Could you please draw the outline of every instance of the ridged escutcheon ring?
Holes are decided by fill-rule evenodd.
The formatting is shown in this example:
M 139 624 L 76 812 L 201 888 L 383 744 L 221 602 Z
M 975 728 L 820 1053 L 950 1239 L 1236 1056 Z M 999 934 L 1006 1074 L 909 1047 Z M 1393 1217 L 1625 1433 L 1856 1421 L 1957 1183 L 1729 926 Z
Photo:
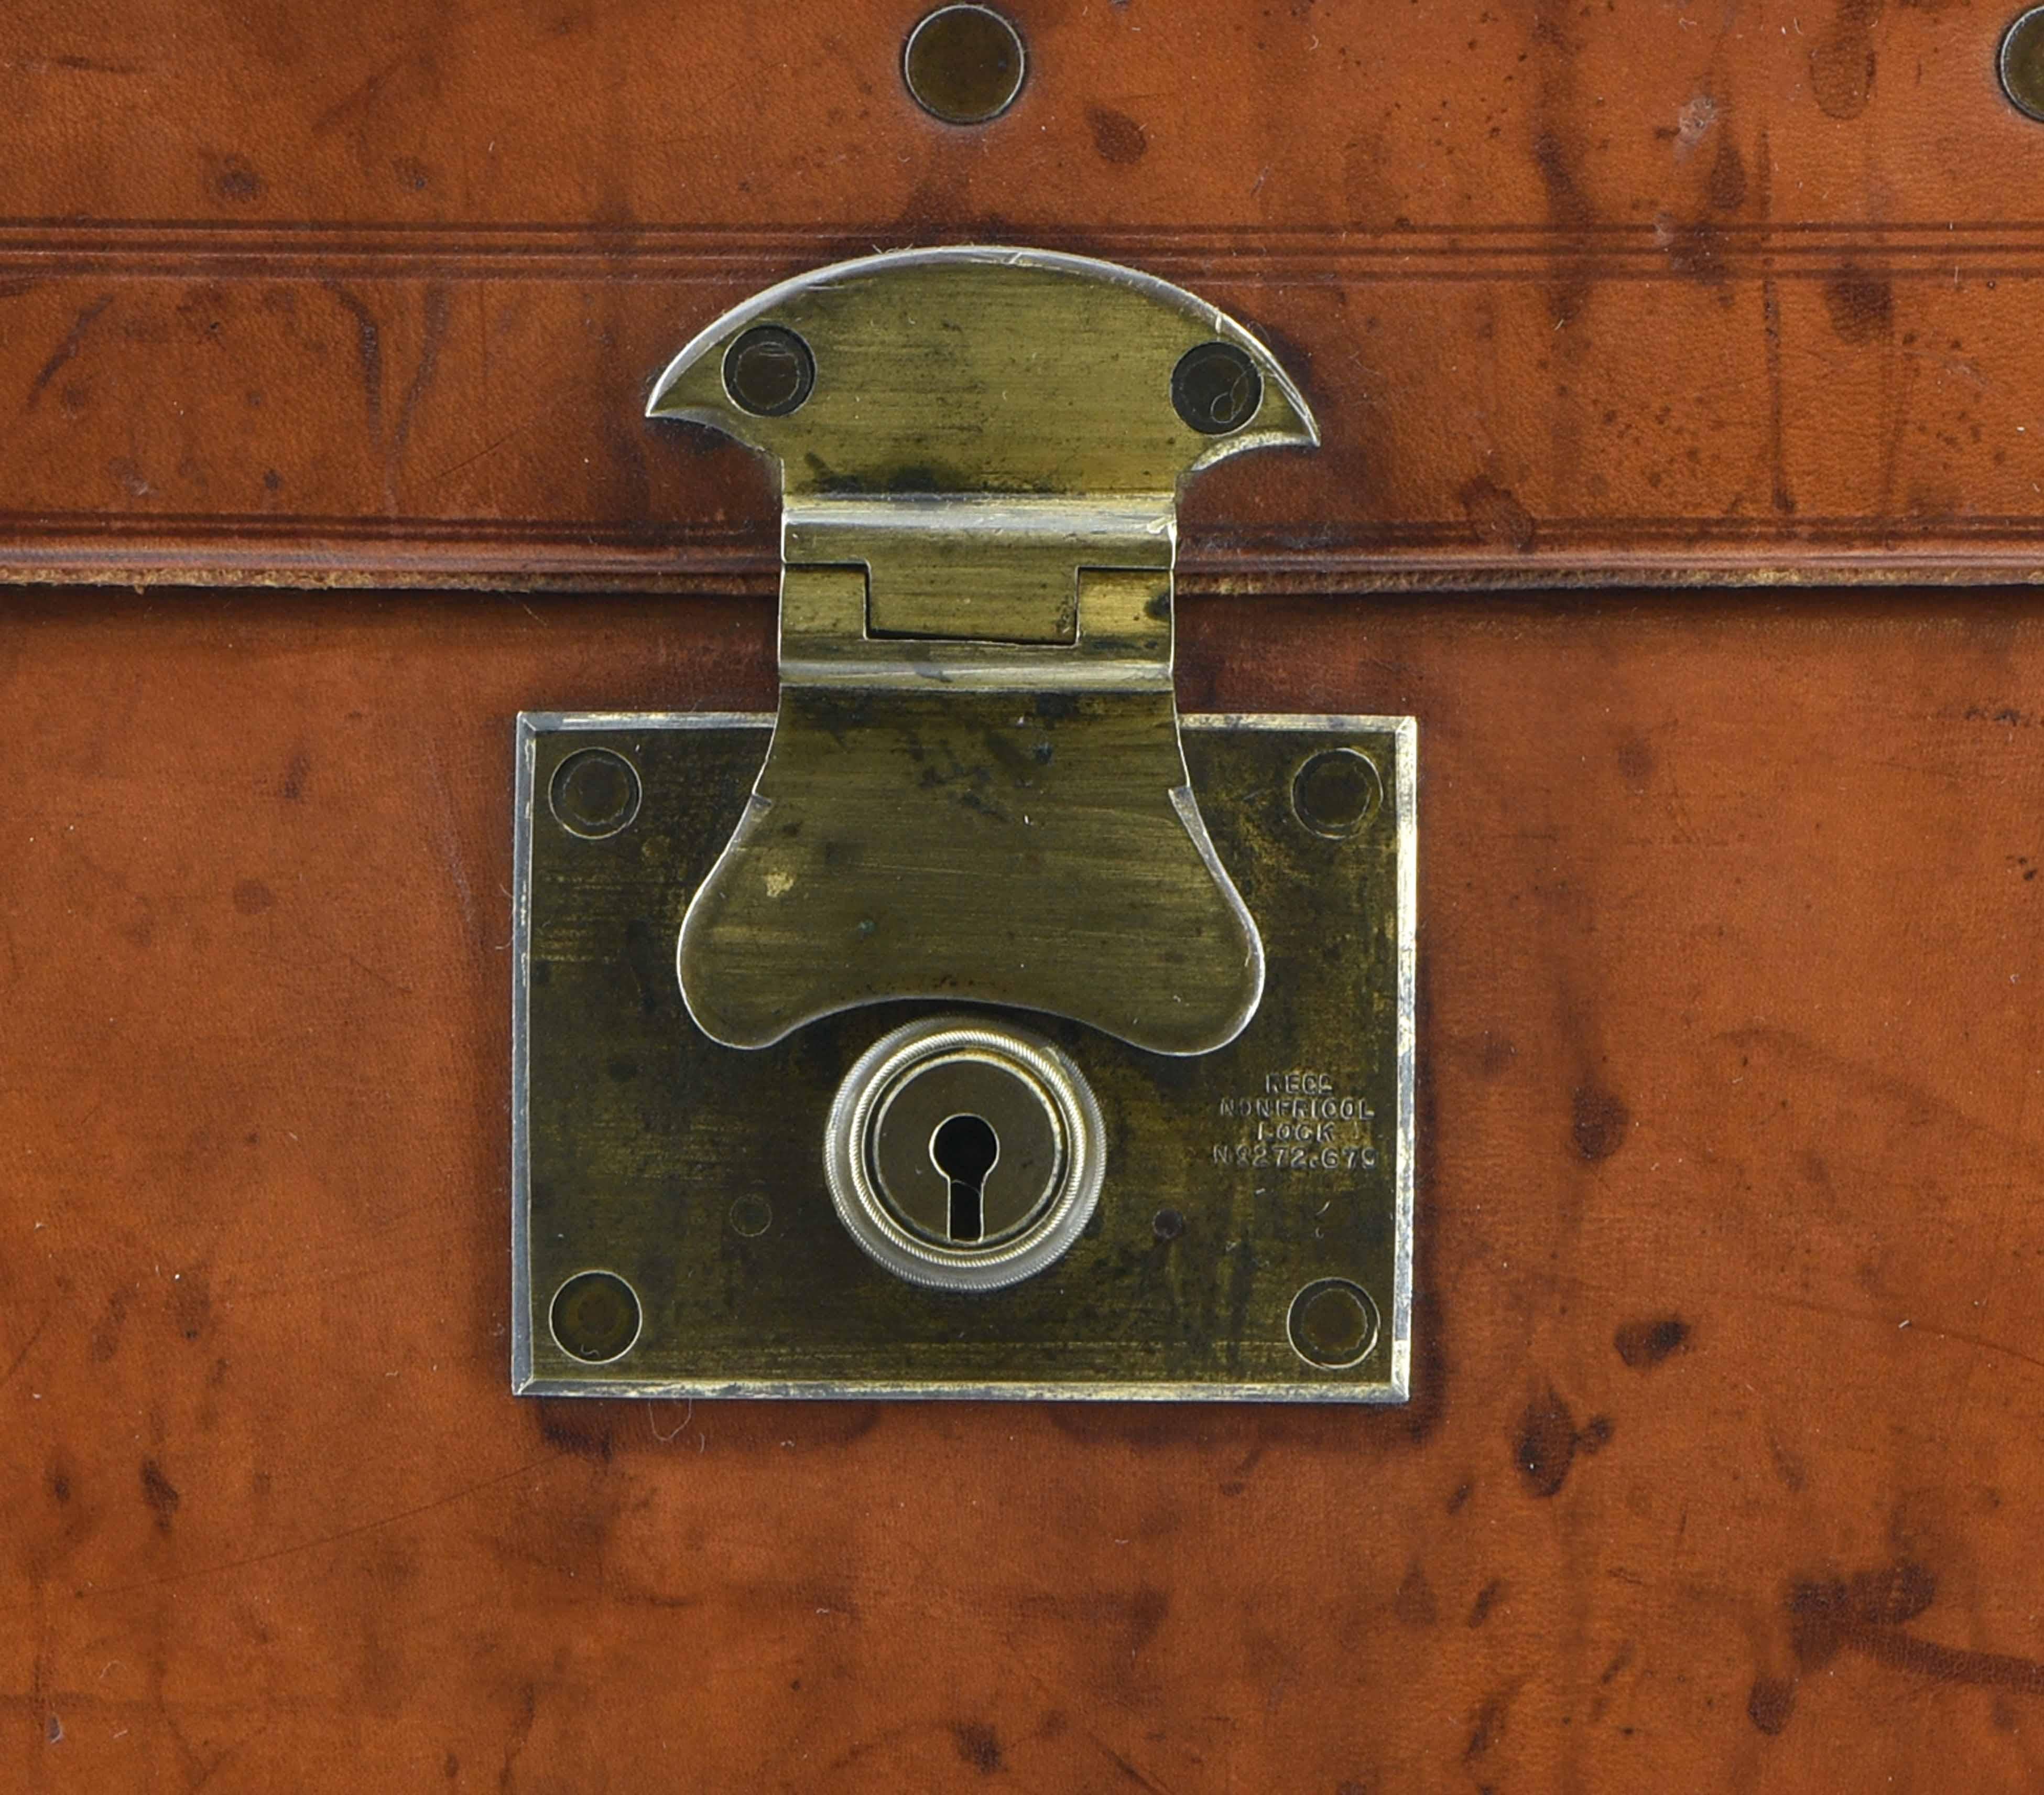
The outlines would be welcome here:
M 1104 1174 L 1104 1131 L 1097 1102 L 1078 1066 L 1054 1044 L 1004 1024 L 955 1015 L 927 1018 L 896 1029 L 874 1043 L 851 1068 L 833 1099 L 826 1131 L 824 1169 L 840 1218 L 860 1247 L 885 1269 L 911 1282 L 936 1289 L 984 1293 L 1006 1288 L 1047 1268 L 1066 1253 L 1083 1230 L 1096 1208 Z M 948 1062 L 992 1063 L 1027 1082 L 1050 1106 L 1062 1140 L 1055 1186 L 1022 1228 L 986 1245 L 946 1245 L 905 1224 L 881 1188 L 874 1159 L 877 1130 L 892 1097 L 918 1075 Z

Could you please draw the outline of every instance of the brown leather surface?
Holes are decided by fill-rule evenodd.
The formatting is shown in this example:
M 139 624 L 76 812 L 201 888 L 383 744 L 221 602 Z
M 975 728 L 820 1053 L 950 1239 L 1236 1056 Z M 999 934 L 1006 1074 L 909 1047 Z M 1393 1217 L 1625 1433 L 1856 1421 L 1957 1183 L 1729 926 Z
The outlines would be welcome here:
M 37 2 L 0 16 L 0 571 L 13 575 L 766 587 L 771 499 L 743 452 L 637 417 L 650 377 L 696 329 L 773 279 L 873 248 L 972 238 L 1092 251 L 1192 286 L 1267 332 L 1300 374 L 1327 433 L 1320 454 L 1218 471 L 1187 508 L 1188 583 L 1278 590 L 1440 580 L 2028 575 L 2044 560 L 2044 415 L 2035 402 L 2044 132 L 2001 97 L 1993 59 L 2010 8 L 1953 0 L 1815 0 L 1807 10 L 1374 0 L 1016 0 L 1032 72 L 1015 108 L 984 129 L 938 125 L 906 98 L 897 57 L 920 0 L 701 0 L 681 10 L 529 0 L 439 13 L 393 0 L 162 0 L 147 6 Z
M 1212 600 L 1186 606 L 1182 693 L 1189 705 L 1417 711 L 1423 731 L 1421 1103 L 1417 1401 L 1403 1411 L 532 1403 L 508 1393 L 507 1101 L 512 716 L 521 705 L 761 705 L 771 694 L 770 610 L 728 602 L 56 593 L 15 596 L 0 636 L 0 1785 L 11 1789 L 1061 1790 L 2034 1789 L 2044 1778 L 2044 1314 L 2042 601 L 1991 594 L 1389 603 Z

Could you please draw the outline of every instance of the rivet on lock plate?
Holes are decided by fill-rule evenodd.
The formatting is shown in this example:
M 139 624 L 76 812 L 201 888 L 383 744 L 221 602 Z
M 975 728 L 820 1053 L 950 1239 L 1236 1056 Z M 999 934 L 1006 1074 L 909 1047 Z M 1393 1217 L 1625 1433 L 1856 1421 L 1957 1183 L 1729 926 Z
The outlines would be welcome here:
M 1179 484 L 1227 455 L 1317 444 L 1307 402 L 1255 336 L 1188 293 L 1123 267 L 1044 252 L 965 248 L 887 254 L 823 269 L 762 293 L 697 336 L 655 382 L 647 415 L 728 432 L 778 465 L 782 495 L 779 708 L 769 715 L 528 713 L 519 720 L 514 1022 L 513 1383 L 532 1393 L 1404 1400 L 1410 1358 L 1416 730 L 1410 717 L 1178 714 L 1173 682 L 1173 574 Z

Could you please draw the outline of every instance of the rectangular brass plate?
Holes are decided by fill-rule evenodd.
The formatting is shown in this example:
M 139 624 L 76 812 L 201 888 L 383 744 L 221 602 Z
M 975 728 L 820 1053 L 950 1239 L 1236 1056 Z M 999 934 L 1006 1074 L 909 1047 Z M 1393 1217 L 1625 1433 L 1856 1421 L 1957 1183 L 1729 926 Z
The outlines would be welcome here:
M 513 1067 L 513 1386 L 522 1393 L 625 1396 L 921 1396 L 1401 1401 L 1408 1396 L 1411 1330 L 1416 727 L 1410 718 L 1258 715 L 1185 717 L 1185 757 L 1212 839 L 1264 936 L 1269 980 L 1258 1016 L 1228 1047 L 1191 1059 L 1160 1056 L 1044 1017 L 1016 1019 L 1062 1045 L 1092 1082 L 1106 1122 L 1106 1182 L 1087 1232 L 1055 1266 L 1006 1291 L 970 1295 L 912 1287 L 866 1259 L 836 1217 L 823 1169 L 824 1119 L 836 1086 L 859 1052 L 889 1028 L 942 1006 L 896 1004 L 842 1013 L 757 1051 L 717 1046 L 694 1027 L 680 997 L 674 953 L 683 912 L 737 821 L 766 751 L 769 715 L 530 715 L 519 719 Z M 549 1307 L 567 1279 L 593 1269 L 620 1274 L 637 1293 L 644 1325 L 628 1352 L 602 1365 L 571 1358 L 553 1338 Z M 549 801 L 554 773 L 570 754 L 607 748 L 636 769 L 642 798 L 629 824 L 594 840 L 560 826 Z M 1293 807 L 1294 776 L 1316 754 L 1339 746 L 1367 755 L 1381 777 L 1384 801 L 1353 835 L 1334 840 L 1304 827 Z M 1377 1325 L 1366 1352 L 1341 1369 L 1310 1362 L 1293 1343 L 1324 1279 L 1366 1292 Z

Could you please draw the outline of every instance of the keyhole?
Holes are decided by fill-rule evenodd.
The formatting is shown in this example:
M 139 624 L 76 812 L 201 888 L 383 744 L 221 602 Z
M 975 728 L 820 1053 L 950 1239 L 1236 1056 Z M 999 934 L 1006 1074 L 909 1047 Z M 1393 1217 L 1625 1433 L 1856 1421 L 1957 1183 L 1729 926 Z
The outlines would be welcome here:
M 947 1118 L 932 1133 L 929 1147 L 931 1159 L 949 1184 L 948 1235 L 954 1242 L 972 1244 L 983 1239 L 983 1183 L 998 1159 L 999 1141 L 995 1130 L 982 1116 L 962 1113 Z

